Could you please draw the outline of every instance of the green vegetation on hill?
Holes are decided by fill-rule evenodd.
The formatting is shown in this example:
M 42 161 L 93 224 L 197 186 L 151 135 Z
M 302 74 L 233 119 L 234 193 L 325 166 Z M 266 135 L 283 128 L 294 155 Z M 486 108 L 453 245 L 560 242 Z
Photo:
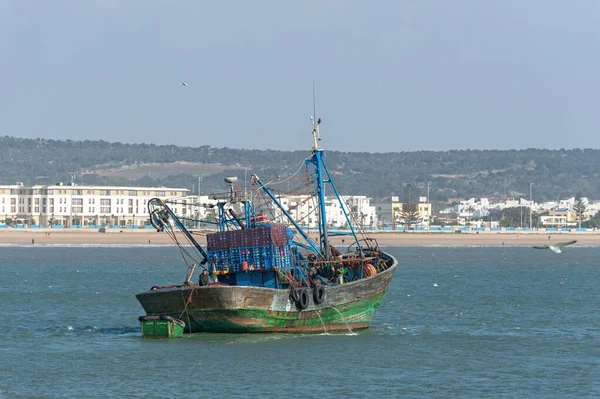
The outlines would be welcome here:
M 459 199 L 484 197 L 502 199 L 509 197 L 529 197 L 530 182 L 534 183 L 533 192 L 535 202 L 568 198 L 578 193 L 592 199 L 600 198 L 600 150 L 592 149 L 557 150 L 528 149 L 524 150 L 475 150 L 425 151 L 390 153 L 355 153 L 326 151 L 326 159 L 330 170 L 345 193 L 366 195 L 380 201 L 394 195 L 401 196 L 404 184 L 413 183 L 415 195 L 426 196 L 426 181 L 431 181 L 430 197 L 433 202 L 452 202 Z M 28 185 L 66 183 L 75 175 L 76 184 L 182 187 L 197 190 L 198 177 L 202 177 L 201 189 L 203 193 L 224 190 L 222 179 L 226 176 L 237 176 L 243 183 L 245 174 L 257 173 L 262 176 L 275 176 L 282 171 L 300 162 L 308 155 L 306 151 L 245 150 L 204 146 L 195 148 L 164 145 L 111 143 L 103 141 L 63 141 L 39 139 L 22 139 L 5 136 L 0 138 L 0 184 L 15 184 L 18 180 Z

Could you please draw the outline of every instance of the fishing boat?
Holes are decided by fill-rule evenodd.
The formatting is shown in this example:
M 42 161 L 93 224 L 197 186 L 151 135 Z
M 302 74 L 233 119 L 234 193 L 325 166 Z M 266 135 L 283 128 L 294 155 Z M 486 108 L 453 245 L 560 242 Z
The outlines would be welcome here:
M 324 150 L 320 146 L 319 121 L 311 117 L 313 144 L 310 154 L 301 164 L 306 190 L 305 200 L 315 201 L 311 216 L 315 221 L 312 234 L 304 221 L 292 216 L 292 205 L 283 203 L 281 192 L 271 187 L 292 177 L 280 176 L 264 183 L 257 175 L 252 175 L 252 195 L 235 188 L 236 178 L 227 178 L 229 191 L 213 195 L 218 231 L 206 234 L 206 249 L 198 243 L 197 236 L 169 206 L 173 200 L 152 199 L 148 204 L 151 224 L 159 231 L 169 234 L 180 248 L 186 268 L 186 278 L 182 285 L 157 286 L 135 295 L 148 317 L 168 316 L 185 321 L 185 333 L 257 333 L 261 332 L 304 333 L 336 332 L 367 328 L 391 283 L 398 261 L 379 247 L 376 240 L 367 236 L 364 225 L 359 224 L 337 187 L 324 161 Z M 347 228 L 334 231 L 329 229 L 326 201 L 331 204 L 332 198 L 339 203 L 339 214 L 345 218 Z M 347 248 L 341 250 L 332 245 L 333 236 L 345 236 L 348 240 Z M 195 270 L 201 270 L 199 284 L 194 284 L 191 279 Z M 257 212 L 258 197 L 265 199 Z M 333 194 L 330 198 L 325 196 L 326 188 Z

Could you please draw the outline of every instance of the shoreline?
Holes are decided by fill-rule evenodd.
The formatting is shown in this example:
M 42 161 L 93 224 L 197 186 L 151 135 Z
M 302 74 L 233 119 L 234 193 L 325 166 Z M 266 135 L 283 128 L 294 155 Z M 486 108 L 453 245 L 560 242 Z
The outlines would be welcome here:
M 600 246 L 600 232 L 487 232 L 483 231 L 477 232 L 472 231 L 459 233 L 433 232 L 370 232 L 369 236 L 374 239 L 382 246 L 518 246 L 552 244 L 564 241 L 577 240 L 576 246 Z M 122 245 L 130 246 L 135 245 L 175 245 L 167 234 L 148 229 L 141 230 L 113 229 L 107 229 L 105 233 L 101 233 L 97 230 L 77 229 L 0 229 L 0 246 L 21 245 Z M 344 247 L 350 244 L 350 237 L 333 236 L 329 238 L 332 245 Z M 192 232 L 199 245 L 206 246 L 206 234 L 211 232 Z M 181 234 L 182 242 L 187 242 Z

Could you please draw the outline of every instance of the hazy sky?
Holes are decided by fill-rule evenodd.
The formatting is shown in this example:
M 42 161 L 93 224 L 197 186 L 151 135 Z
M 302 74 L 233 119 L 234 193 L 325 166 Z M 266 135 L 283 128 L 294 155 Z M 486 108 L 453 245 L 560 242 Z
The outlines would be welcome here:
M 600 148 L 600 1 L 444 1 L 361 1 L 327 0 L 279 1 L 79 0 L 0 0 L 0 134 L 28 138 L 67 139 L 243 148 L 306 149 L 311 145 L 312 84 L 316 83 L 317 115 L 322 118 L 322 146 L 331 150 L 372 152 L 461 149 Z

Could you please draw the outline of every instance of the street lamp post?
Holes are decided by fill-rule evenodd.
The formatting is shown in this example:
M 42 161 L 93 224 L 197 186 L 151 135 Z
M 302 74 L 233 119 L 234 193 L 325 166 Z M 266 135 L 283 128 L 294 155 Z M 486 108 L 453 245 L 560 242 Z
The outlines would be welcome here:
M 532 225 L 532 186 L 535 184 L 532 182 L 530 182 L 530 210 L 529 225 L 531 231 Z
M 430 186 L 431 182 L 429 181 L 427 181 L 427 203 L 429 204 L 430 201 L 429 196 Z
M 430 186 L 431 182 L 429 181 L 427 181 L 427 213 L 428 211 L 427 219 L 428 217 L 427 224 L 428 230 L 430 230 L 431 224 L 431 213 L 430 196 L 429 192 L 430 190 Z
M 523 212 L 522 205 L 521 203 L 520 210 L 520 227 L 522 230 L 523 226 Z

